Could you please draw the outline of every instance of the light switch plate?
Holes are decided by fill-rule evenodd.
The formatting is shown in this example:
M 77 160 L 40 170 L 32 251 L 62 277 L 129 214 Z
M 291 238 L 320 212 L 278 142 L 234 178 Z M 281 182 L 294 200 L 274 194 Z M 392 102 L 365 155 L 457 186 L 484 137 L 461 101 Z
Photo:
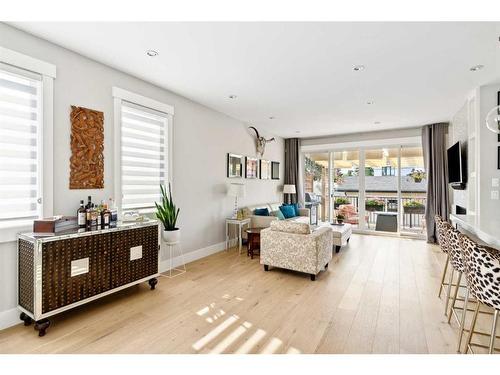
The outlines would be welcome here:
M 491 199 L 494 200 L 498 200 L 499 198 L 499 191 L 497 190 L 492 190 L 491 193 Z
M 490 186 L 495 187 L 499 187 L 499 181 L 500 179 L 498 178 L 492 178 L 492 185 Z

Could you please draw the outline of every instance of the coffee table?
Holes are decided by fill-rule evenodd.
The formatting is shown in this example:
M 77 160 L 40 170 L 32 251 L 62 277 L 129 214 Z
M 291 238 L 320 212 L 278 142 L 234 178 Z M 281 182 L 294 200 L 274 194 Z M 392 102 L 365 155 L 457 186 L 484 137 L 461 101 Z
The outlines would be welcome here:
M 260 236 L 261 230 L 266 229 L 264 228 L 250 228 L 245 230 L 245 231 L 248 235 L 247 252 L 247 256 L 250 256 L 252 260 L 253 258 L 254 252 L 255 250 L 259 250 L 259 255 L 260 253 Z

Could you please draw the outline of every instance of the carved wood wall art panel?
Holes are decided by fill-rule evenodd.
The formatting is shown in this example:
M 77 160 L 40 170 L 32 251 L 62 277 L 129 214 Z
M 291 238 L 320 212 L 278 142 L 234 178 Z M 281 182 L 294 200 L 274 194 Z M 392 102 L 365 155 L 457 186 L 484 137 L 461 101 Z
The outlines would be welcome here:
M 70 189 L 95 189 L 104 187 L 104 116 L 102 112 L 81 107 L 71 106 L 71 145 L 70 172 Z

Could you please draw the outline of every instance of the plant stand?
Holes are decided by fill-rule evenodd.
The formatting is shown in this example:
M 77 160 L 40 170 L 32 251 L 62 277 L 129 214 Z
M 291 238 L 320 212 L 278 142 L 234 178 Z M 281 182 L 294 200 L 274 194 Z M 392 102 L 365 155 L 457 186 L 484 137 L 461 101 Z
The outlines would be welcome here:
M 186 272 L 186 269 L 184 257 L 182 249 L 180 242 L 167 242 L 166 245 L 169 252 L 169 265 L 170 265 L 169 269 L 168 274 L 161 274 L 165 277 L 172 278 L 178 276 Z M 178 250 L 182 263 L 181 268 L 174 267 L 173 262 L 173 258 L 176 250 Z

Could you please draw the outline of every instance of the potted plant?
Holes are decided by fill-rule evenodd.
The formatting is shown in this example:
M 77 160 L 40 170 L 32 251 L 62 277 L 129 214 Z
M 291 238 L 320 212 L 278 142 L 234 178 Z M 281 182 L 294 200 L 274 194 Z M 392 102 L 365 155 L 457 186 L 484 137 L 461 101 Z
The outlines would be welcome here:
M 365 202 L 365 207 L 366 211 L 382 211 L 384 207 L 384 202 L 383 200 L 375 199 L 367 199 Z
M 345 216 L 343 214 L 339 213 L 338 215 L 337 213 L 336 219 L 338 224 L 342 224 L 345 219 Z
M 412 169 L 412 171 L 407 175 L 416 183 L 421 183 L 423 179 L 427 178 L 426 177 L 426 173 L 423 171 L 419 169 Z
M 421 202 L 415 200 L 411 200 L 409 201 L 404 203 L 403 205 L 404 213 L 409 214 L 424 214 L 425 212 L 425 205 Z
M 180 209 L 175 206 L 172 196 L 170 183 L 169 182 L 168 192 L 168 196 L 164 187 L 165 186 L 160 185 L 161 193 L 161 204 L 155 202 L 156 207 L 157 209 L 156 216 L 163 226 L 163 230 L 162 235 L 164 241 L 172 243 L 180 241 L 180 229 L 176 227 L 176 224 Z
M 350 203 L 348 199 L 344 197 L 339 197 L 335 199 L 334 204 L 334 208 L 336 209 L 341 205 L 349 204 Z

